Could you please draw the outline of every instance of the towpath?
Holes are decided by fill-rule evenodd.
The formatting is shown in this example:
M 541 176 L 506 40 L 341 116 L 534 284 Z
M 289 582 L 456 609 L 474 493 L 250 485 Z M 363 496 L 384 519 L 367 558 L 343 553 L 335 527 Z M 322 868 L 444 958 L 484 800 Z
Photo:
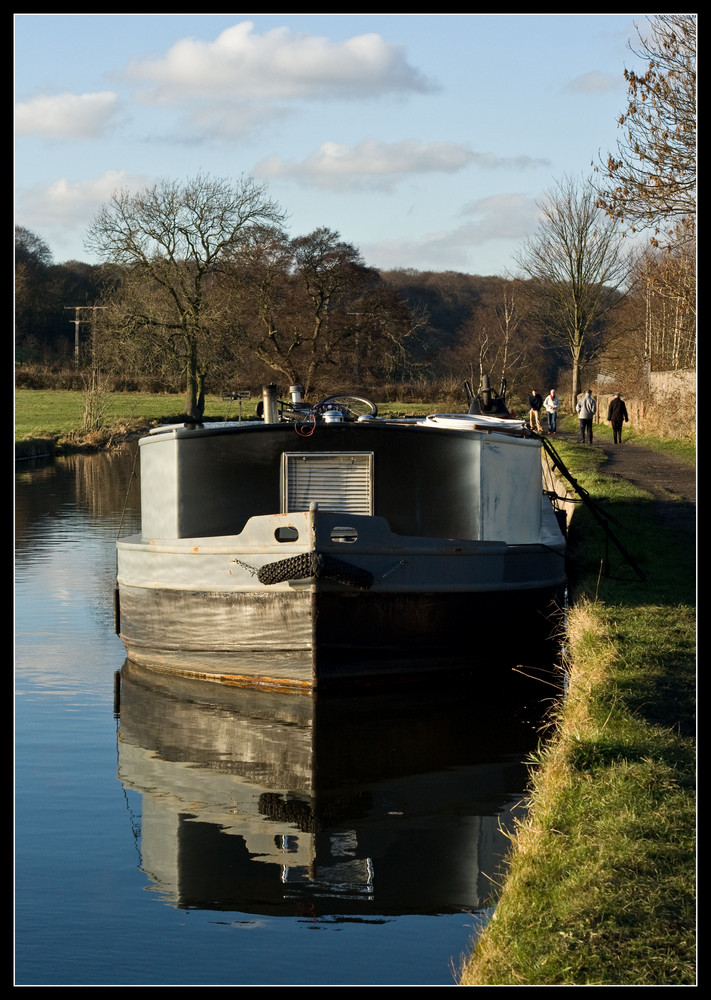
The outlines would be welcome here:
M 599 444 L 594 441 L 593 447 L 601 448 L 607 459 L 602 471 L 604 475 L 625 480 L 649 493 L 658 505 L 660 514 L 666 521 L 672 521 L 683 530 L 696 531 L 696 469 L 670 455 L 656 452 L 643 446 L 625 442 L 623 437 L 623 444 L 615 445 L 606 441 Z M 576 433 L 562 432 L 556 436 L 572 443 L 578 439 Z

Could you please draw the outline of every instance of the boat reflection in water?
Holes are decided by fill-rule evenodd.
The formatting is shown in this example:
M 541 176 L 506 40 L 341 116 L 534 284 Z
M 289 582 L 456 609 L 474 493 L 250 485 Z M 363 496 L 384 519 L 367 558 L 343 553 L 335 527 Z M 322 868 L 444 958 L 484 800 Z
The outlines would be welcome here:
M 141 868 L 166 901 L 178 907 L 290 916 L 436 914 L 486 908 L 508 842 L 506 833 L 521 810 L 526 779 L 525 756 L 537 743 L 541 708 L 516 704 L 515 681 L 507 694 L 484 695 L 461 681 L 440 692 L 404 688 L 356 693 L 319 695 L 258 691 L 163 677 L 126 661 L 120 675 L 119 778 L 125 787 L 142 795 Z

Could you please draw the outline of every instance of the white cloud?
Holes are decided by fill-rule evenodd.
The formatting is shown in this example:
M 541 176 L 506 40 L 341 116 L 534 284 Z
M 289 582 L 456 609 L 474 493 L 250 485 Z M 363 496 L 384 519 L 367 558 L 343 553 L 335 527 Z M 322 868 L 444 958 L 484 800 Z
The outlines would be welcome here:
M 254 24 L 245 21 L 225 30 L 212 43 L 193 38 L 180 39 L 163 57 L 131 61 L 125 72 L 127 78 L 152 84 L 142 98 L 152 103 L 171 103 L 191 97 L 285 100 L 309 98 L 359 98 L 390 93 L 421 92 L 433 89 L 432 84 L 415 68 L 408 63 L 401 46 L 389 44 L 377 34 L 356 36 L 337 44 L 325 38 L 303 33 L 294 34 L 286 27 L 275 28 L 260 35 L 254 33 Z
M 107 91 L 85 94 L 64 93 L 52 96 L 37 96 L 25 102 L 18 103 L 15 108 L 15 131 L 17 135 L 35 135 L 64 140 L 89 139 L 99 137 L 117 110 L 118 98 L 116 93 Z
M 16 191 L 15 222 L 39 234 L 57 249 L 55 259 L 59 258 L 65 247 L 76 246 L 77 237 L 83 238 L 84 233 L 101 206 L 106 201 L 119 189 L 138 190 L 146 185 L 147 178 L 130 176 L 124 171 L 108 171 L 101 175 L 86 181 L 70 183 L 66 178 L 59 178 L 49 185 L 32 187 Z
M 452 142 L 435 142 L 427 143 L 412 139 L 391 143 L 370 139 L 353 146 L 329 142 L 323 143 L 315 153 L 300 163 L 289 162 L 275 156 L 261 162 L 255 169 L 255 173 L 265 178 L 288 178 L 321 188 L 341 188 L 345 185 L 356 186 L 366 183 L 387 189 L 392 188 L 396 181 L 407 175 L 429 173 L 454 173 L 472 165 L 493 169 L 508 167 L 520 169 L 541 164 L 529 157 L 504 158 L 488 153 L 477 153 L 458 143 Z
M 535 198 L 527 195 L 509 193 L 489 196 L 466 204 L 462 209 L 462 214 L 472 218 L 456 231 L 455 237 L 458 241 L 479 244 L 495 239 L 520 240 L 528 236 L 538 222 L 540 211 Z
M 183 126 L 179 132 L 180 141 L 185 142 L 187 136 L 193 137 L 191 141 L 222 140 L 228 141 L 250 134 L 258 133 L 267 126 L 287 117 L 287 112 L 281 108 L 262 102 L 235 101 L 231 104 L 217 101 L 200 103 L 189 110 L 183 121 Z
M 425 234 L 419 239 L 387 240 L 361 246 L 368 262 L 383 269 L 411 266 L 421 269 L 443 270 L 450 269 L 467 271 L 471 269 L 472 251 L 487 246 L 492 255 L 492 266 L 478 273 L 502 274 L 505 269 L 494 259 L 497 244 L 505 249 L 504 257 L 511 258 L 506 241 L 520 241 L 530 234 L 538 220 L 538 211 L 534 198 L 518 194 L 502 194 L 480 199 L 463 207 L 462 214 L 471 216 L 470 220 L 458 225 Z
M 577 94 L 583 94 L 588 93 L 592 94 L 622 91 L 626 90 L 626 83 L 621 74 L 606 74 L 596 70 L 579 75 L 566 85 L 565 90 Z
M 37 188 L 23 194 L 23 202 L 29 201 L 31 196 L 32 211 L 35 216 L 43 216 L 49 222 L 54 224 L 76 218 L 77 214 L 85 215 L 87 211 L 96 211 L 101 203 L 109 199 L 117 189 L 128 187 L 138 187 L 146 182 L 135 178 L 131 181 L 125 171 L 107 171 L 103 175 L 86 181 L 70 183 L 66 178 L 60 178 L 43 188 Z

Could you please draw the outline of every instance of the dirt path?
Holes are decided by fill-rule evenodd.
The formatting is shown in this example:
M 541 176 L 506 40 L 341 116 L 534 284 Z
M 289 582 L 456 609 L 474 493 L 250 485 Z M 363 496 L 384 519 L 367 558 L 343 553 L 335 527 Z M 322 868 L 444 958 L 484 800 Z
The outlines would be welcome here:
M 696 531 L 696 469 L 669 455 L 658 453 L 638 445 L 624 443 L 619 446 L 607 442 L 599 445 L 594 442 L 592 447 L 600 447 L 607 457 L 607 461 L 601 471 L 611 477 L 623 479 L 644 490 L 653 496 L 658 505 L 660 514 L 666 520 L 673 520 L 681 529 Z M 577 440 L 577 434 L 564 432 L 557 436 L 572 442 Z

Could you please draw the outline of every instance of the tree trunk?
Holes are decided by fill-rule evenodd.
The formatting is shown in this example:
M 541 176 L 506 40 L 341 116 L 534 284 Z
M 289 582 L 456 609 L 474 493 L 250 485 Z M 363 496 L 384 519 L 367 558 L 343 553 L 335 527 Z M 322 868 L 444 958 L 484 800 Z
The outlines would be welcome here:
M 204 409 L 204 373 L 200 373 L 198 369 L 197 352 L 197 346 L 195 341 L 192 337 L 189 342 L 188 356 L 186 363 L 186 414 L 191 420 L 200 421 L 203 415 Z
M 205 393 L 204 389 L 205 383 L 205 372 L 199 372 L 197 377 L 198 387 L 196 407 L 196 413 L 197 419 L 202 420 L 204 414 L 205 404 Z
M 577 335 L 574 342 L 571 347 L 572 373 L 572 408 L 574 409 L 581 391 L 581 358 L 583 351 L 583 347 L 584 339 L 582 335 Z
M 572 370 L 572 381 L 571 385 L 572 395 L 572 407 L 574 408 L 580 393 L 580 366 L 577 359 L 573 359 Z

